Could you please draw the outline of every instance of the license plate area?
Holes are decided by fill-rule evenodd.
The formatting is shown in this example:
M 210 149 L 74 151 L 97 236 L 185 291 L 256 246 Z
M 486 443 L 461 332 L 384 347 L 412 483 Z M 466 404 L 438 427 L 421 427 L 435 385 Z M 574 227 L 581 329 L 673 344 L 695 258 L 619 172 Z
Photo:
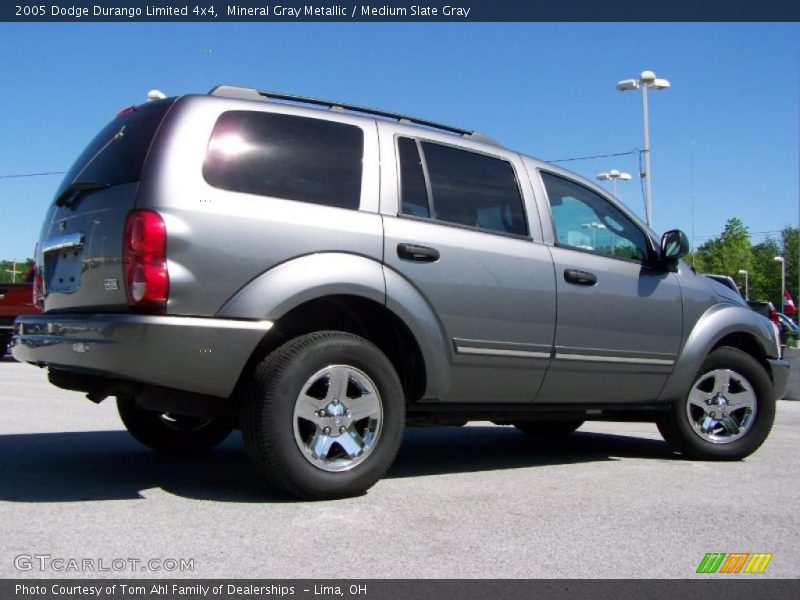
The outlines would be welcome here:
M 81 283 L 83 244 L 83 234 L 70 234 L 49 240 L 43 250 L 44 286 L 46 292 L 70 293 L 79 289 Z

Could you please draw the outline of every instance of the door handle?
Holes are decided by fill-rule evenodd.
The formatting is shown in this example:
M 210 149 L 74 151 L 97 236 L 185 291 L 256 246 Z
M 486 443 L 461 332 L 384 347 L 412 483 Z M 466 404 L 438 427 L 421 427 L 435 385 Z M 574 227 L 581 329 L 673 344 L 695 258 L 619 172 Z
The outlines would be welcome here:
M 564 272 L 564 278 L 568 283 L 572 283 L 580 285 L 592 286 L 597 283 L 597 276 L 592 273 L 584 271 L 572 269 L 566 269 Z
M 440 253 L 434 248 L 412 244 L 402 243 L 397 245 L 397 254 L 400 259 L 404 260 L 420 262 L 436 262 L 440 257 Z

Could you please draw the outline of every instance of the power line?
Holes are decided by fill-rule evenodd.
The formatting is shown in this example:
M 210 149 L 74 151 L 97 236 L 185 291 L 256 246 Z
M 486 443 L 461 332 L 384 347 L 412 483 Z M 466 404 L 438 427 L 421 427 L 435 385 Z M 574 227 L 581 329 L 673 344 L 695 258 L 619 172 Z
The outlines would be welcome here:
M 751 232 L 747 233 L 749 237 L 756 236 L 761 236 L 777 234 L 781 234 L 784 230 L 775 230 L 773 231 Z M 721 237 L 722 233 L 714 235 L 710 235 L 694 236 L 698 239 L 711 239 Z
M 45 176 L 65 174 L 67 171 L 51 171 L 49 172 L 30 173 L 24 174 L 12 174 L 0 175 L 0 179 L 19 178 L 30 177 Z
M 629 151 L 616 153 L 606 154 L 593 156 L 581 157 L 568 158 L 553 160 L 545 161 L 550 163 L 567 162 L 604 158 L 622 156 L 642 153 L 640 149 L 634 149 Z

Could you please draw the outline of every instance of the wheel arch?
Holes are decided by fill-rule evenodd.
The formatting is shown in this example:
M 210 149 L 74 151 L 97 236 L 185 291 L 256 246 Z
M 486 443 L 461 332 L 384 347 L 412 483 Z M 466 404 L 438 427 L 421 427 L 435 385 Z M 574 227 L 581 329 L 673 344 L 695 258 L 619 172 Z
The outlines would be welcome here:
M 297 258 L 279 265 L 257 277 L 233 296 L 216 315 L 226 318 L 270 320 L 275 324 L 257 346 L 240 376 L 235 395 L 252 368 L 269 353 L 293 337 L 321 330 L 339 330 L 364 337 L 380 348 L 397 369 L 408 401 L 415 401 L 423 397 L 438 397 L 446 389 L 448 357 L 444 334 L 432 308 L 413 286 L 398 274 L 385 268 L 380 262 L 367 257 L 342 253 L 318 253 Z M 387 294 L 387 278 L 390 282 L 391 294 Z
M 661 400 L 672 401 L 681 397 L 693 382 L 699 367 L 707 356 L 716 349 L 725 346 L 734 347 L 750 355 L 763 366 L 772 380 L 773 376 L 767 358 L 774 358 L 775 350 L 769 346 L 774 338 L 774 331 L 771 324 L 767 319 L 747 308 L 734 305 L 720 304 L 712 307 L 698 320 L 686 341 L 660 396 Z

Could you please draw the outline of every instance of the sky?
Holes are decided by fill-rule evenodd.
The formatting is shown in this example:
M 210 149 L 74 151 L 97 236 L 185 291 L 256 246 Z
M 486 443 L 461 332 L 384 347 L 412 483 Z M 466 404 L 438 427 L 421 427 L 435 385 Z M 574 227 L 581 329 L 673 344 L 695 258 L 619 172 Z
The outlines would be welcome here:
M 0 259 L 23 259 L 32 255 L 46 209 L 62 176 L 6 177 L 13 175 L 67 170 L 89 140 L 122 108 L 145 100 L 148 89 L 157 88 L 169 95 L 204 92 L 223 83 L 332 99 L 408 114 L 486 133 L 511 149 L 549 161 L 621 153 L 642 148 L 641 92 L 617 92 L 615 84 L 649 69 L 672 83 L 670 89 L 649 94 L 654 230 L 683 229 L 698 245 L 721 232 L 729 217 L 741 218 L 757 243 L 787 226 L 798 226 L 800 214 L 800 24 L 486 23 L 434 24 L 324 23 L 194 24 L 0 23 L 0 108 Z M 637 154 L 558 163 L 589 178 L 614 168 L 633 174 L 633 180 L 618 184 L 618 197 L 640 215 L 645 213 Z

